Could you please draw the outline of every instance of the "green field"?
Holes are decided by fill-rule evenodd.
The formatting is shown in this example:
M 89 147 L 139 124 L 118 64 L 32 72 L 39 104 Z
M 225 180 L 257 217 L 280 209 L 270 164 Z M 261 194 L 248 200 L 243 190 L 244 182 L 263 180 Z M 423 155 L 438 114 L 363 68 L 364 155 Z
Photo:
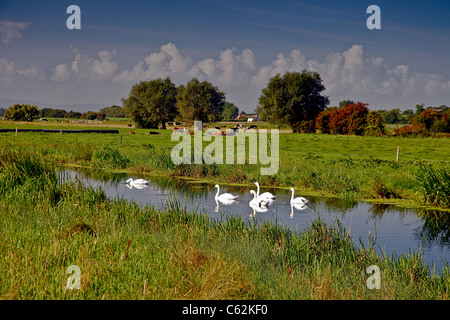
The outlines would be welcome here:
M 44 125 L 40 123 L 4 123 L 0 127 L 7 128 L 87 129 L 118 129 L 121 134 L 65 134 L 21 132 L 16 136 L 14 132 L 0 134 L 0 147 L 24 148 L 40 153 L 47 161 L 58 165 L 86 167 L 128 172 L 145 176 L 157 175 L 164 176 L 175 176 L 208 181 L 212 183 L 251 185 L 255 180 L 267 188 L 287 188 L 294 186 L 299 193 L 386 202 L 409 206 L 418 206 L 431 205 L 445 209 L 448 205 L 444 202 L 433 201 L 425 194 L 418 178 L 418 171 L 422 163 L 438 170 L 450 170 L 450 144 L 447 138 L 427 138 L 373 137 L 309 134 L 280 133 L 280 166 L 277 175 L 261 175 L 260 168 L 265 166 L 260 164 L 250 165 L 227 164 L 220 165 L 190 164 L 175 166 L 170 157 L 171 148 L 179 142 L 171 141 L 172 130 L 159 130 L 137 129 L 123 124 L 106 122 L 100 125 L 64 124 L 49 122 Z M 397 146 L 399 149 L 399 161 L 396 161 Z M 210 143 L 203 141 L 203 148 Z

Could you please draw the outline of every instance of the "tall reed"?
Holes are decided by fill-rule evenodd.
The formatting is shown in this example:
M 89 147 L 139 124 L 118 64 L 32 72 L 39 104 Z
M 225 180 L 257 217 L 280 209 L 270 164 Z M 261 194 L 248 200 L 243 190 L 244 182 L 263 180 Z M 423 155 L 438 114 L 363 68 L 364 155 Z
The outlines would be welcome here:
M 450 171 L 443 167 L 439 168 L 434 168 L 430 165 L 424 164 L 420 164 L 416 177 L 421 192 L 425 203 L 428 204 L 445 207 L 450 207 Z

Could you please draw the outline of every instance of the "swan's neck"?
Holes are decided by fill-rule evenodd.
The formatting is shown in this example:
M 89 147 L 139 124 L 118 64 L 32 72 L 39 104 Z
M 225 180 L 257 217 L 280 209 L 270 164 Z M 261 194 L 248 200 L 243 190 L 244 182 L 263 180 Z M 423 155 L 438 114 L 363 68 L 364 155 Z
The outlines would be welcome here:
M 260 187 L 258 183 L 256 184 L 257 188 L 256 197 L 259 197 L 260 191 Z
M 220 187 L 217 187 L 217 191 L 215 197 L 216 199 L 219 195 Z
M 294 190 L 291 190 L 292 193 L 291 198 L 291 202 L 294 198 Z

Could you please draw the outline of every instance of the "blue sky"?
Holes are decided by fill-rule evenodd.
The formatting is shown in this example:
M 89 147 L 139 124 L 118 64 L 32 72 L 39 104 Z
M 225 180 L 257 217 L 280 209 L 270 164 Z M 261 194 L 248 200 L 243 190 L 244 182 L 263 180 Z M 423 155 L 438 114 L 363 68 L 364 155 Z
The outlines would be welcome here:
M 164 1 L 10 1 L 0 0 L 0 98 L 41 101 L 50 104 L 120 104 L 120 98 L 126 96 L 134 82 L 168 76 L 177 84 L 184 83 L 194 77 L 210 81 L 227 94 L 227 99 L 246 112 L 254 111 L 261 91 L 271 76 L 288 71 L 315 70 L 321 75 L 333 106 L 343 99 L 359 100 L 369 103 L 371 109 L 412 108 L 417 104 L 433 105 L 450 104 L 450 1 L 357 1 Z M 370 30 L 366 27 L 367 7 L 374 4 L 381 8 L 381 30 Z M 68 30 L 66 8 L 73 3 L 81 8 L 81 30 Z

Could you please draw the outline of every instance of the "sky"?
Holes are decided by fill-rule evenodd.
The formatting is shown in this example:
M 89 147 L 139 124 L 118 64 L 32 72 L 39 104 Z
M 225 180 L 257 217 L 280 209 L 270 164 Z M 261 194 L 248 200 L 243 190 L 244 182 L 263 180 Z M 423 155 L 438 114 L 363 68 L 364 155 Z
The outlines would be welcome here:
M 382 0 L 247 1 L 243 0 L 152 1 L 134 0 L 123 1 L 81 0 L 14 1 L 0 0 L 0 98 L 20 101 L 25 100 L 61 106 L 84 105 L 79 111 L 98 110 L 99 106 L 121 105 L 121 98 L 126 97 L 134 83 L 169 76 L 176 85 L 183 84 L 195 77 L 212 83 L 226 94 L 226 99 L 248 113 L 255 111 L 261 91 L 272 76 L 290 71 L 312 70 L 319 73 L 326 89 L 323 93 L 329 97 L 331 107 L 343 99 L 369 103 L 369 109 L 415 109 L 415 105 L 423 103 L 427 106 L 450 105 L 450 1 Z M 66 22 L 73 12 L 66 12 L 70 4 L 80 7 L 80 29 L 68 29 Z M 372 14 L 366 11 L 371 4 L 380 7 L 380 29 L 369 29 L 366 22 Z

